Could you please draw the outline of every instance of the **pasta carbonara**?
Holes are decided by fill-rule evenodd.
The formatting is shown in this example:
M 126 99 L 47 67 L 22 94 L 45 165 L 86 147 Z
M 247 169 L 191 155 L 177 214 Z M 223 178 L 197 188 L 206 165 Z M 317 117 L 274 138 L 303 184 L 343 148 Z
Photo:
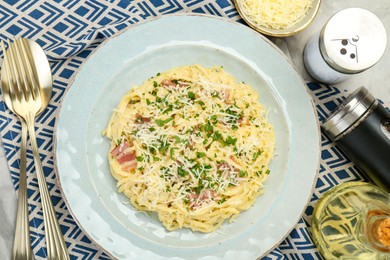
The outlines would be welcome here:
M 139 211 L 155 211 L 163 225 L 169 230 L 173 230 L 185 227 L 194 231 L 211 232 L 215 230 L 227 219 L 231 221 L 242 211 L 251 207 L 257 196 L 262 193 L 263 184 L 270 172 L 268 166 L 273 154 L 275 142 L 273 126 L 267 121 L 265 107 L 258 102 L 258 96 L 250 86 L 242 82 L 238 83 L 235 78 L 224 71 L 222 67 L 208 68 L 196 65 L 171 69 L 146 80 L 142 85 L 132 88 L 122 99 L 112 115 L 105 133 L 111 141 L 111 149 L 108 156 L 111 173 L 117 181 L 118 191 L 124 193 Z

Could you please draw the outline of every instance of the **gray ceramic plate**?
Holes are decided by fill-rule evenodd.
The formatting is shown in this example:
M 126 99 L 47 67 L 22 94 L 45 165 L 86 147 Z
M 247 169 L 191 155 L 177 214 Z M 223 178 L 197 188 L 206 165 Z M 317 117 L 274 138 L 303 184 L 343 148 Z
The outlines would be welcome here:
M 56 153 L 57 172 L 68 206 L 74 217 L 89 236 L 116 258 L 131 259 L 161 258 L 184 259 L 229 259 L 237 257 L 251 259 L 264 255 L 281 241 L 296 224 L 310 197 L 319 161 L 319 131 L 313 107 L 305 86 L 300 77 L 282 53 L 266 39 L 248 27 L 219 18 L 183 15 L 179 16 L 166 16 L 137 25 L 108 40 L 92 55 L 79 72 L 64 100 L 57 126 Z M 260 100 L 269 110 L 269 118 L 276 131 L 276 155 L 271 164 L 271 173 L 266 183 L 265 193 L 257 199 L 253 207 L 240 215 L 234 223 L 226 223 L 216 232 L 210 234 L 194 233 L 186 229 L 170 232 L 166 231 L 156 217 L 135 210 L 124 196 L 117 193 L 116 183 L 109 171 L 107 157 L 110 142 L 101 134 L 107 124 L 113 109 L 125 93 L 134 85 L 140 84 L 146 79 L 169 68 L 196 63 L 205 66 L 222 66 L 239 80 L 248 83 L 259 92 Z

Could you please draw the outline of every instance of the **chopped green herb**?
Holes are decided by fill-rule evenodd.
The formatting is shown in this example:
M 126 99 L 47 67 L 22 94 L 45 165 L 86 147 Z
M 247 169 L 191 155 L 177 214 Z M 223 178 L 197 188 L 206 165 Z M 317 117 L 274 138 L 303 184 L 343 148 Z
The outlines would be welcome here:
M 265 173 L 265 174 L 269 175 L 267 174 L 270 174 L 270 170 L 268 168 Z
M 137 156 L 136 158 L 138 162 L 142 162 L 143 160 L 143 156 Z
M 175 149 L 179 149 L 177 148 L 170 148 L 170 158 L 173 159 L 174 159 L 174 157 Z
M 174 137 L 176 142 L 177 143 L 179 143 L 183 140 L 179 139 L 181 138 L 175 135 Z
M 228 136 L 226 140 L 224 142 L 225 145 L 235 145 L 237 140 L 237 138 L 233 138 L 230 136 Z
M 215 98 L 213 97 L 221 98 L 219 96 L 219 92 L 216 91 L 212 93 L 212 97 Z
M 169 147 L 169 143 L 166 143 L 162 141 L 160 141 L 160 147 L 157 149 L 161 152 L 159 153 L 165 154 L 166 151 Z
M 182 169 L 182 167 L 179 167 L 178 170 L 178 175 L 182 177 L 186 177 L 184 176 L 188 175 L 188 172 Z
M 153 81 L 153 87 L 156 88 L 158 87 L 158 83 L 155 81 Z
M 194 100 L 195 98 L 195 93 L 191 92 L 188 92 L 188 98 L 191 98 L 189 99 Z
M 197 101 L 196 103 L 200 105 L 203 111 L 204 110 L 206 109 L 206 106 L 204 102 L 202 101 Z
M 218 141 L 222 139 L 222 134 L 218 131 L 214 132 L 214 133 L 212 137 L 213 141 Z
M 252 162 L 253 161 L 254 161 L 261 155 L 263 151 L 261 150 L 259 150 L 253 154 Z
M 226 198 L 223 198 L 216 203 L 221 204 L 225 202 L 226 200 Z
M 202 158 L 206 156 L 207 155 L 203 152 L 196 152 L 196 157 L 198 158 Z
M 150 103 L 152 102 L 148 99 L 146 99 L 147 106 L 148 105 L 152 104 Z
M 217 115 L 212 115 L 210 118 L 210 122 L 211 120 L 212 124 L 216 125 L 218 122 L 218 116 Z
M 213 127 L 210 123 L 210 122 L 209 120 L 206 124 L 202 125 L 201 129 L 206 132 L 211 133 L 209 132 L 213 132 Z
M 191 172 L 197 177 L 202 173 L 203 169 L 202 170 L 202 165 L 198 163 L 196 164 L 192 167 L 191 168 Z
M 198 186 L 194 188 L 195 193 L 200 194 L 200 193 L 204 187 L 203 183 L 201 183 L 201 178 L 199 181 L 199 185 Z
M 212 167 L 212 166 L 208 164 L 203 166 L 205 167 L 203 168 L 207 169 L 211 169 Z
M 239 175 L 240 177 L 244 177 L 248 175 L 246 171 L 240 170 Z
M 173 120 L 172 116 L 171 118 L 165 119 L 166 120 L 156 119 L 156 121 L 155 121 L 157 125 L 161 127 Z
M 163 114 L 167 114 L 168 112 L 173 111 L 173 105 L 171 104 L 169 104 L 167 108 L 163 111 Z

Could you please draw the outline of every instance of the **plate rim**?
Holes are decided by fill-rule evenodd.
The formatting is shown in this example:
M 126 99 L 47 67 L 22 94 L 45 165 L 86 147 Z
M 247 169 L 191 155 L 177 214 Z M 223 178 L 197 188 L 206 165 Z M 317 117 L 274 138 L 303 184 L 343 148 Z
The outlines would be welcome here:
M 157 20 L 164 19 L 170 17 L 185 17 L 190 16 L 214 19 L 229 23 L 239 27 L 259 37 L 279 53 L 295 72 L 304 87 L 306 84 L 301 75 L 292 61 L 285 53 L 268 38 L 245 24 L 240 23 L 229 18 L 225 17 L 207 14 L 189 13 L 174 13 L 172 14 L 165 14 L 145 19 L 129 26 L 119 31 L 107 38 L 91 51 L 87 58 L 84 59 L 82 64 L 77 69 L 70 79 L 68 85 L 64 91 L 61 103 L 57 107 L 57 115 L 53 129 L 53 168 L 56 179 L 57 186 L 61 194 L 61 197 L 65 203 L 68 211 L 77 225 L 96 247 L 101 249 L 110 257 L 115 259 L 116 257 L 108 250 L 94 239 L 81 224 L 70 206 L 68 199 L 65 195 L 59 172 L 58 163 L 58 135 L 57 133 L 66 97 L 74 84 L 75 80 L 78 76 L 91 57 L 113 39 L 118 37 L 124 33 L 138 26 L 153 22 Z M 317 120 L 315 122 L 317 132 L 318 142 L 316 145 L 318 148 L 316 171 L 311 186 L 309 195 L 297 219 L 281 238 L 274 245 L 257 257 L 260 258 L 265 256 L 277 247 L 296 227 L 299 221 L 302 217 L 310 201 L 315 188 L 316 182 L 319 177 L 321 148 L 321 133 L 320 124 L 316 112 L 316 107 L 309 91 L 306 86 L 304 90 L 310 102 L 314 116 Z

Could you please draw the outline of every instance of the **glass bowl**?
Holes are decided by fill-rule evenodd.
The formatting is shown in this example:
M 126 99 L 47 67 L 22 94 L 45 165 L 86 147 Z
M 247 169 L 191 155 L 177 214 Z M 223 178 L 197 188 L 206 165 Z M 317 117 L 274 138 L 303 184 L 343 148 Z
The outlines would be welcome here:
M 307 27 L 313 21 L 317 14 L 322 0 L 310 0 L 312 1 L 311 5 L 308 9 L 304 16 L 300 18 L 298 22 L 291 26 L 287 26 L 286 28 L 282 29 L 275 29 L 257 24 L 247 13 L 245 13 L 243 5 L 245 0 L 234 0 L 234 3 L 240 15 L 247 24 L 254 29 L 259 32 L 266 35 L 276 37 L 285 37 L 293 35 L 301 31 Z

